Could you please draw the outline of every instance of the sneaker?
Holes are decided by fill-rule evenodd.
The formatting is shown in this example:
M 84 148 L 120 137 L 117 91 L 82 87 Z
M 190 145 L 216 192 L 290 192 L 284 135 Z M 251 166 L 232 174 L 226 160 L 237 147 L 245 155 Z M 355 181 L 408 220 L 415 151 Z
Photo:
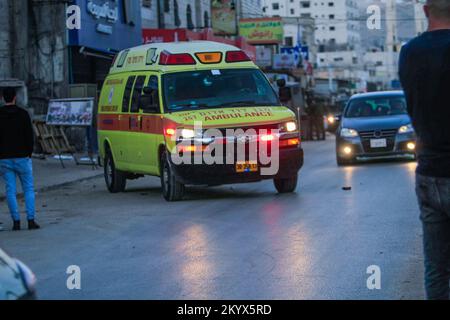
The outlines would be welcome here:
M 40 229 L 40 226 L 34 221 L 36 220 L 28 220 L 28 228 L 29 230 L 33 230 Z
M 19 231 L 21 230 L 21 226 L 20 221 L 14 221 L 13 224 L 13 229 L 11 230 L 15 231 Z

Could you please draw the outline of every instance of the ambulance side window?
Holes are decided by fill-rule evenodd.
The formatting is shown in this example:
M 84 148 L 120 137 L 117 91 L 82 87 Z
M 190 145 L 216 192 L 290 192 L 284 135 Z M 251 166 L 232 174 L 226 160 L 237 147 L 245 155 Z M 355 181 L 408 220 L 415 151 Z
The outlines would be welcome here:
M 135 113 L 139 112 L 139 100 L 141 93 L 142 95 L 142 90 L 145 82 L 146 76 L 138 76 L 135 83 L 131 102 L 131 107 L 130 112 Z
M 160 107 L 159 106 L 159 92 L 158 77 L 156 76 L 150 76 L 148 83 L 148 86 L 155 90 L 153 91 L 152 96 L 152 105 L 156 108 Z
M 130 76 L 128 79 L 125 90 L 123 99 L 122 110 L 123 113 L 127 113 L 129 109 L 130 100 L 131 92 L 132 91 L 134 82 L 136 77 L 134 76 Z

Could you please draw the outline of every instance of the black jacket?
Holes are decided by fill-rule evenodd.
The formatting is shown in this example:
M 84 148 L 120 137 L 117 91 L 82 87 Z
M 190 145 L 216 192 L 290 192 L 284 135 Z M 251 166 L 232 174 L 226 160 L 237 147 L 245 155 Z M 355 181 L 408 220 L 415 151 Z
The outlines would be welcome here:
M 402 48 L 400 59 L 400 78 L 406 97 L 408 105 L 408 110 L 418 137 L 418 165 L 417 172 L 423 175 L 435 177 L 450 177 L 450 30 L 437 30 L 439 31 L 426 32 L 411 41 Z
M 0 159 L 24 158 L 32 156 L 34 141 L 32 123 L 29 115 L 27 111 L 16 106 L 4 106 L 0 108 Z

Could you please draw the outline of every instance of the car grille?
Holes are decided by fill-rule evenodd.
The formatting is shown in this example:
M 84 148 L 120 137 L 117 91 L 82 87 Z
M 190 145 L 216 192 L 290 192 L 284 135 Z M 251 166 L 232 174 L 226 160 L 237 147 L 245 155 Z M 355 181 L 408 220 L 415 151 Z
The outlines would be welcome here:
M 377 153 L 392 152 L 394 148 L 395 144 L 395 140 L 398 129 L 383 129 L 385 130 L 380 130 L 360 131 L 359 134 L 365 153 Z M 370 139 L 382 139 L 384 138 L 387 142 L 387 147 L 383 148 L 371 148 L 370 143 Z

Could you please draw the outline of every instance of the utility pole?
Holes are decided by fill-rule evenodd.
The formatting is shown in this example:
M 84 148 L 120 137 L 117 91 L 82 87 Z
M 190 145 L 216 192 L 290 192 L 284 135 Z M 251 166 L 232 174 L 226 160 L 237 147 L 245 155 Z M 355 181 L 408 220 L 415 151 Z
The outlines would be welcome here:
M 397 69 L 393 67 L 395 64 L 394 59 L 394 54 L 397 43 L 397 29 L 396 20 L 397 16 L 396 11 L 396 0 L 387 0 L 386 5 L 386 31 L 387 29 L 386 43 L 387 57 L 386 62 L 387 64 L 386 69 L 387 77 L 389 82 L 395 78 L 396 78 L 396 72 L 392 71 Z

